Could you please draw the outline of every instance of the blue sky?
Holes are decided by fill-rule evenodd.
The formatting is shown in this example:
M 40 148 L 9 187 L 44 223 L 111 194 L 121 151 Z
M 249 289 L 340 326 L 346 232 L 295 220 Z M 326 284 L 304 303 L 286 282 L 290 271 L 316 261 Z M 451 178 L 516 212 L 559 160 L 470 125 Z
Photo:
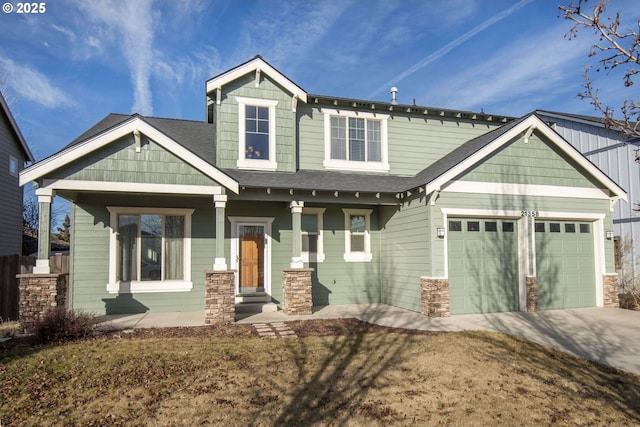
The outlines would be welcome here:
M 0 13 L 0 79 L 15 117 L 37 160 L 51 155 L 112 111 L 184 119 L 205 120 L 204 81 L 259 54 L 309 93 L 361 99 L 389 101 L 389 87 L 397 86 L 399 102 L 429 106 L 518 116 L 540 108 L 595 116 L 592 106 L 578 99 L 584 65 L 593 62 L 586 56 L 595 39 L 592 33 L 583 31 L 572 41 L 563 38 L 572 25 L 557 14 L 561 0 L 436 0 L 182 1 L 48 0 L 45 14 Z M 619 77 L 597 75 L 604 99 L 612 105 L 632 96 Z M 610 8 L 624 11 L 623 21 L 632 24 L 640 17 L 640 2 L 633 0 L 614 0 Z

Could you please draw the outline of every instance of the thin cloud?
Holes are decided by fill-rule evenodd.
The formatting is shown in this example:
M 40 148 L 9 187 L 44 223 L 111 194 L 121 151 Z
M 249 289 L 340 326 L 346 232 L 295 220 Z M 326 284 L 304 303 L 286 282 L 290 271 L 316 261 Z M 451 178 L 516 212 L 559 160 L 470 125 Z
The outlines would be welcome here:
M 127 1 L 119 0 L 91 2 L 83 2 L 78 5 L 93 23 L 101 26 L 101 33 L 113 38 L 124 56 L 130 72 L 134 95 L 132 111 L 147 115 L 153 115 L 153 105 L 150 81 L 152 71 L 153 53 L 152 47 L 154 36 L 152 1 L 148 0 Z M 91 43 L 96 44 L 97 39 L 90 39 Z
M 413 66 L 387 82 L 369 95 L 368 98 L 373 98 L 380 93 L 386 90 L 400 81 L 431 63 L 439 59 L 464 42 L 469 39 L 520 9 L 533 0 L 521 0 L 508 9 L 495 15 L 461 36 L 431 54 Z
M 47 108 L 72 107 L 74 103 L 71 97 L 63 91 L 53 85 L 45 75 L 36 70 L 25 65 L 18 64 L 10 58 L 0 57 L 0 69 L 4 70 L 10 85 L 18 95 L 34 102 Z

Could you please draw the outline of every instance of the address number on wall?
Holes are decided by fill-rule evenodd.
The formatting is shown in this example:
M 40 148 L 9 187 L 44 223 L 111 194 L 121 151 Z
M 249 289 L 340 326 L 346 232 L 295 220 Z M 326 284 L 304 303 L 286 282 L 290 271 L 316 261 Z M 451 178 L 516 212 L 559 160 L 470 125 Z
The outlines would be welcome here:
M 522 210 L 521 212 L 521 216 L 524 217 L 537 217 L 540 215 L 539 212 L 540 211 L 530 210 Z

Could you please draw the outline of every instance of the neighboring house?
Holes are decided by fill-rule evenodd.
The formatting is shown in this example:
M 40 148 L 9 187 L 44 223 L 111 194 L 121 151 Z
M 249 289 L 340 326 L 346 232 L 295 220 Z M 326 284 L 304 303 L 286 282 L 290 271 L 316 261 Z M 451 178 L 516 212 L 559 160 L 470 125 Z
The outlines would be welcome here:
M 2 193 L 0 200 L 0 246 L 0 256 L 18 254 L 22 254 L 23 218 L 23 190 L 19 184 L 19 174 L 24 168 L 26 163 L 35 161 L 3 95 L 0 92 L 0 189 Z
M 70 306 L 97 313 L 205 310 L 205 270 L 235 270 L 236 302 L 259 301 L 283 303 L 283 270 L 312 267 L 312 304 L 384 303 L 432 315 L 608 305 L 614 269 L 611 207 L 627 197 L 622 189 L 534 113 L 517 119 L 486 114 L 309 94 L 259 56 L 206 81 L 207 122 L 111 114 L 54 155 L 21 172 L 21 184 L 36 181 L 42 207 L 56 194 L 71 201 L 72 224 Z M 41 245 L 36 272 L 48 273 L 47 248 Z
M 602 118 L 549 111 L 536 111 L 541 118 L 549 123 L 564 138 L 577 148 L 592 162 L 628 192 L 629 200 L 625 203 L 619 203 L 614 207 L 613 216 L 614 231 L 616 238 L 632 241 L 630 258 L 636 261 L 640 259 L 640 212 L 636 211 L 638 202 L 640 202 L 640 165 L 635 160 L 640 143 L 640 138 L 627 138 L 618 131 L 606 128 Z M 633 261 L 630 267 L 638 268 Z

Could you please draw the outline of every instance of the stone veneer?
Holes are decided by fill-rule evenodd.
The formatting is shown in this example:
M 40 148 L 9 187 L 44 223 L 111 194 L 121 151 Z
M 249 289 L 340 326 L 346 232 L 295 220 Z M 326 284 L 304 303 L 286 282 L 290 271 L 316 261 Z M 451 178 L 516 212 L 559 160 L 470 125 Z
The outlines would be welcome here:
M 538 298 L 537 277 L 533 276 L 526 276 L 526 308 L 527 312 L 534 312 L 538 311 Z
M 235 271 L 231 270 L 226 270 L 222 271 L 205 271 L 205 324 L 222 323 L 230 323 L 235 322 Z
M 23 331 L 29 331 L 37 320 L 41 319 L 53 308 L 67 306 L 68 284 L 68 274 L 20 274 L 16 276 L 19 280 L 19 320 Z
M 421 290 L 422 314 L 431 317 L 450 317 L 450 312 L 449 283 L 448 279 L 421 277 Z
M 312 297 L 312 280 L 311 276 L 314 269 L 310 268 L 297 268 L 293 269 L 283 269 L 283 303 L 282 307 L 284 314 L 291 315 L 311 315 L 313 306 Z
M 618 275 L 614 273 L 615 274 L 607 274 L 603 275 L 603 307 L 619 308 L 618 285 Z

